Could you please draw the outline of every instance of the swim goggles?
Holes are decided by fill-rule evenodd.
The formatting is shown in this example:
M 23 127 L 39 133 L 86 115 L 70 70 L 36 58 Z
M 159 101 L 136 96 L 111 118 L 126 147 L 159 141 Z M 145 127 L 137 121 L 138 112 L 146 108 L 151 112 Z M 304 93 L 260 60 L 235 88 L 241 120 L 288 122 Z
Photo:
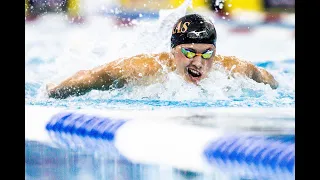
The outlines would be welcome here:
M 212 56 L 214 51 L 212 50 L 206 50 L 205 52 L 201 53 L 196 53 L 195 50 L 191 49 L 181 48 L 181 52 L 188 58 L 190 59 L 193 58 L 198 55 L 202 55 L 200 56 L 204 59 L 210 59 Z

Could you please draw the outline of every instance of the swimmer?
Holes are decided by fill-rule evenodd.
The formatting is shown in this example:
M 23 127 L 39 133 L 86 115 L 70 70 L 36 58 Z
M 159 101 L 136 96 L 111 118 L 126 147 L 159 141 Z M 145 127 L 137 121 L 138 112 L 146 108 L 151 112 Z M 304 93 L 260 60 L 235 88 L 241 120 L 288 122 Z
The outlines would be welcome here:
M 273 89 L 278 88 L 278 83 L 272 75 L 264 69 L 256 66 L 249 62 L 240 59 L 234 56 L 225 56 L 216 54 L 216 46 L 217 34 L 214 24 L 204 16 L 197 14 L 189 14 L 180 18 L 175 24 L 172 30 L 171 41 L 171 51 L 157 54 L 141 54 L 127 58 L 121 58 L 89 70 L 82 70 L 70 77 L 66 79 L 57 85 L 50 83 L 46 87 L 49 98 L 63 99 L 72 96 L 78 96 L 83 95 L 93 90 L 108 90 L 112 88 L 120 88 L 129 82 L 146 85 L 157 82 L 165 81 L 166 74 L 170 72 L 174 72 L 181 76 L 186 81 L 198 85 L 200 81 L 208 77 L 209 72 L 216 70 L 213 66 L 219 66 L 224 68 L 232 77 L 243 76 L 252 79 L 258 83 L 263 83 L 268 85 Z

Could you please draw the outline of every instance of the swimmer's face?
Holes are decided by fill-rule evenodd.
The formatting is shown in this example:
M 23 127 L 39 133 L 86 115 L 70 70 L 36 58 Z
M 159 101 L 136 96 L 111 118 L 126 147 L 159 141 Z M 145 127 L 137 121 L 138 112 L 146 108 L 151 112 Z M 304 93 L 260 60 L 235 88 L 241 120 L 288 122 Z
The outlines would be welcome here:
M 187 82 L 191 82 L 197 85 L 199 81 L 207 77 L 212 67 L 213 61 L 215 55 L 216 49 L 215 51 L 215 46 L 211 44 L 181 44 L 172 49 L 172 52 L 174 56 L 174 60 L 176 67 L 176 69 L 177 73 L 181 75 Z M 196 56 L 192 57 L 194 54 L 198 54 Z M 199 55 L 202 54 L 205 53 L 205 55 Z

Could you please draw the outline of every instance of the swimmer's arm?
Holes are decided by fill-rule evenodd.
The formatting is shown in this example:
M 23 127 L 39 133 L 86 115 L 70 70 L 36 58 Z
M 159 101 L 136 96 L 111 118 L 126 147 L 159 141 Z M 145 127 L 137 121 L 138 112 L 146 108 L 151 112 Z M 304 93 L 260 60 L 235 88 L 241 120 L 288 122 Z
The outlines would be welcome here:
M 261 82 L 265 84 L 269 84 L 272 89 L 277 89 L 279 85 L 279 84 L 275 79 L 269 72 L 262 68 L 255 66 L 253 68 L 253 73 L 251 78 L 257 82 L 261 83 Z
M 134 56 L 130 58 L 119 59 L 115 61 L 109 63 L 95 68 L 91 70 L 80 71 L 74 75 L 60 83 L 58 86 L 52 86 L 47 88 L 48 93 L 49 97 L 55 98 L 62 99 L 66 98 L 70 96 L 79 96 L 87 93 L 93 90 L 109 90 L 112 85 L 117 85 L 112 87 L 118 88 L 122 87 L 130 80 L 134 79 L 138 79 L 145 76 L 150 76 L 155 75 L 158 70 L 162 68 L 161 63 L 167 66 L 169 57 L 165 52 L 160 54 L 150 55 L 140 55 Z
M 275 79 L 272 74 L 269 73 L 269 72 L 262 68 L 258 67 L 251 63 L 246 61 L 243 61 L 233 56 L 217 56 L 215 60 L 220 61 L 223 65 L 231 74 L 233 77 L 235 74 L 239 74 L 244 75 L 250 78 L 259 83 L 269 84 L 272 89 L 276 89 L 278 87 L 278 83 Z
M 114 78 L 105 73 L 102 72 L 104 68 L 103 67 L 99 67 L 91 70 L 82 70 L 78 72 L 72 76 L 63 81 L 59 84 L 56 86 L 52 84 L 48 84 L 47 87 L 48 95 L 50 98 L 63 99 L 64 99 L 70 96 L 78 96 L 83 95 L 89 92 L 94 89 L 105 89 L 107 90 L 112 83 Z

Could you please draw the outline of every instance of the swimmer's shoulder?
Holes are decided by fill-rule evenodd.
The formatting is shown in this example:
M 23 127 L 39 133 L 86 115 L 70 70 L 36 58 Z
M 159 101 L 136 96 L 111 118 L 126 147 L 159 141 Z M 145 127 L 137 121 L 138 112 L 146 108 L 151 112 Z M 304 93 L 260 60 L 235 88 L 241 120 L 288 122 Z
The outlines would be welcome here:
M 155 72 L 159 70 L 159 69 L 168 68 L 173 71 L 175 67 L 174 64 L 173 59 L 173 55 L 169 53 L 165 52 L 160 52 L 162 53 L 147 54 L 149 53 L 139 54 L 129 57 L 124 57 L 111 62 L 106 64 L 105 67 L 109 67 L 106 69 L 117 69 L 129 71 L 136 69 L 145 69 L 149 72 L 150 71 Z
M 173 66 L 173 60 L 174 58 L 172 54 L 168 52 L 163 52 L 156 55 L 158 56 L 160 61 L 163 62 L 168 66 Z
M 235 56 L 230 56 L 220 55 L 216 55 L 213 62 L 216 63 L 220 63 L 227 67 L 235 65 L 246 65 L 251 64 L 251 63 L 243 59 L 241 59 Z
M 174 68 L 174 66 L 173 55 L 171 53 L 167 52 L 160 52 L 162 53 L 148 54 L 140 54 L 133 57 L 133 58 L 138 59 L 140 59 L 137 61 L 141 61 L 145 63 L 152 64 L 154 63 L 159 64 L 162 66 L 166 66 L 170 68 Z
M 239 57 L 233 56 L 219 55 L 217 55 L 214 57 L 214 61 L 219 62 L 226 62 L 239 61 L 243 61 L 238 58 Z

